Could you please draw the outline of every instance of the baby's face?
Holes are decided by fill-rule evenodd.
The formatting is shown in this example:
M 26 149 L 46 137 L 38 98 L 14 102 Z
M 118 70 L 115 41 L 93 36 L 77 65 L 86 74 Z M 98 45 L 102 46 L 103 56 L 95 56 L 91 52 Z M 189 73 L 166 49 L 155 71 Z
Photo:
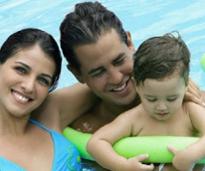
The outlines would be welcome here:
M 143 84 L 140 84 L 140 85 L 136 87 L 138 93 L 140 97 L 145 111 L 152 117 L 158 120 L 166 120 L 168 119 L 178 111 L 181 109 L 182 104 L 184 96 L 186 90 L 186 86 L 183 78 L 182 78 L 177 74 L 173 74 L 167 78 L 159 79 L 161 80 L 151 79 L 146 79 Z

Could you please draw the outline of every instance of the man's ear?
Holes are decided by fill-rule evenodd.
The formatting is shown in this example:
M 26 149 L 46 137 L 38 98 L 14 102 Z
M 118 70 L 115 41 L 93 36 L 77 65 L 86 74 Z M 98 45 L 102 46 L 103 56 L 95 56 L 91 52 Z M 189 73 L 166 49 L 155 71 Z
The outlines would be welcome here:
M 131 34 L 128 30 L 126 33 L 127 37 L 127 44 L 128 48 L 134 51 L 135 51 L 135 49 L 134 45 L 132 41 Z
M 72 73 L 80 83 L 84 83 L 81 73 L 82 72 L 78 69 L 77 69 L 69 64 L 66 65 L 66 66 L 69 71 L 72 72 Z

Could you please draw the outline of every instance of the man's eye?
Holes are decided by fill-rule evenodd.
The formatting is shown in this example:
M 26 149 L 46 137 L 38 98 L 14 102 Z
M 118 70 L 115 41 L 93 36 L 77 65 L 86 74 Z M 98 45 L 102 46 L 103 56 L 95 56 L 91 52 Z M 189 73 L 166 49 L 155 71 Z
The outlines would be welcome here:
M 115 61 L 114 60 L 114 64 L 115 66 L 120 65 L 124 63 L 124 58 L 121 58 L 119 59 Z
M 97 71 L 91 74 L 92 77 L 98 77 L 102 76 L 105 72 L 105 70 L 99 70 L 101 71 Z

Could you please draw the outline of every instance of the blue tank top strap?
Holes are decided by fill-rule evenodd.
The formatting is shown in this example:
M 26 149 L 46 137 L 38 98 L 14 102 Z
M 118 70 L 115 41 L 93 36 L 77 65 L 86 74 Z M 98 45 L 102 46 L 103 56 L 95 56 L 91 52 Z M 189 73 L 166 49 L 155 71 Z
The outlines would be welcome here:
M 54 146 L 54 154 L 52 167 L 52 171 L 81 171 L 80 156 L 78 151 L 74 145 L 70 142 L 61 134 L 54 130 L 50 129 L 38 121 L 37 121 L 33 119 L 29 119 L 29 123 L 30 122 L 35 125 L 49 133 L 51 135 Z M 1 168 L 0 170 L 1 171 Z
M 48 132 L 50 132 L 50 129 L 48 128 L 44 125 L 36 120 L 32 119 L 29 119 L 29 120 L 32 124 L 36 125 L 41 128 Z
M 26 170 L 17 164 L 4 158 L 5 157 L 0 156 L 0 171 L 12 171 L 10 170 L 15 171 L 26 171 Z

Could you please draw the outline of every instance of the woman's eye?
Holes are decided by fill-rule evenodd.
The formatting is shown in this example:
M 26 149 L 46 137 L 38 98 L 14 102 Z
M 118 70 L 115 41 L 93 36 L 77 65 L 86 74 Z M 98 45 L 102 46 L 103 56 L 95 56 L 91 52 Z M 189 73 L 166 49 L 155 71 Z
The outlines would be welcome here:
M 41 78 L 38 78 L 39 83 L 44 86 L 49 87 L 51 84 L 51 80 L 49 80 L 45 78 L 39 77 Z
M 25 74 L 27 71 L 27 69 L 23 67 L 19 66 L 17 66 L 14 68 L 18 73 L 23 74 Z

